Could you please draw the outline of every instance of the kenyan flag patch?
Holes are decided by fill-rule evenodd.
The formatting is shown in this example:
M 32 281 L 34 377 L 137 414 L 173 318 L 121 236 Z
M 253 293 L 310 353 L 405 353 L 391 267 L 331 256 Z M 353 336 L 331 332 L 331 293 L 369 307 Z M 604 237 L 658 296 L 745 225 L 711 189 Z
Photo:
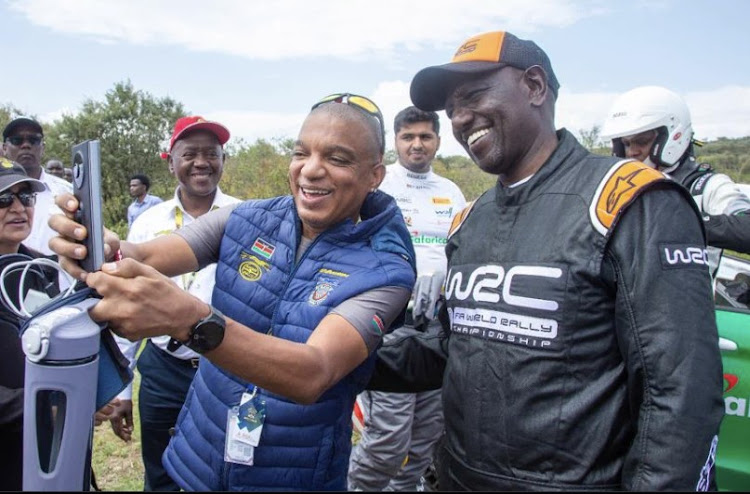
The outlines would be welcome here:
M 371 322 L 374 327 L 378 332 L 381 336 L 384 332 L 385 328 L 383 320 L 377 315 L 374 315 Z
M 256 240 L 250 249 L 254 252 L 267 260 L 270 260 L 275 250 L 275 246 L 272 245 L 268 242 L 259 237 Z

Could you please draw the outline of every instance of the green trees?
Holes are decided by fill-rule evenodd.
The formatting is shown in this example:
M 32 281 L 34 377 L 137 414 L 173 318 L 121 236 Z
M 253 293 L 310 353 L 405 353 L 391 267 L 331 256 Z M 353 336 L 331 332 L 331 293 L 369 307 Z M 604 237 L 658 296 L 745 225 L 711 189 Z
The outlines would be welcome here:
M 696 155 L 699 161 L 707 163 L 713 166 L 716 170 L 728 174 L 736 183 L 750 183 L 750 137 L 746 137 L 735 139 L 730 139 L 722 137 L 714 141 L 704 143 L 703 146 L 696 147 Z
M 457 184 L 463 193 L 468 202 L 475 199 L 485 191 L 495 185 L 497 181 L 497 177 L 484 172 L 468 158 L 463 156 L 451 156 L 445 157 L 439 154 L 433 162 L 433 168 L 436 173 L 449 179 Z
M 69 165 L 71 158 L 71 146 L 88 139 L 97 139 L 101 140 L 102 186 L 105 224 L 120 234 L 124 233 L 127 226 L 125 213 L 130 200 L 127 189 L 129 177 L 135 173 L 146 173 L 151 179 L 153 193 L 162 197 L 171 196 L 174 187 L 165 162 L 159 158 L 159 153 L 164 147 L 176 119 L 185 115 L 183 105 L 170 98 L 158 98 L 142 91 L 135 90 L 131 82 L 118 82 L 105 94 L 104 101 L 86 100 L 77 114 L 64 116 L 48 128 L 45 138 L 46 144 L 45 155 L 61 157 Z
M 129 81 L 117 82 L 100 102 L 89 98 L 74 115 L 65 115 L 52 123 L 44 122 L 46 147 L 44 161 L 54 157 L 60 158 L 70 167 L 71 146 L 87 139 L 99 139 L 101 143 L 104 210 L 106 225 L 121 235 L 126 234 L 126 208 L 130 201 L 127 187 L 129 177 L 135 173 L 146 173 L 152 180 L 151 192 L 165 199 L 172 196 L 175 185 L 174 178 L 169 174 L 166 162 L 160 159 L 159 152 L 165 149 L 176 119 L 187 114 L 182 104 L 168 97 L 159 97 L 135 89 Z M 226 147 L 228 156 L 221 185 L 224 191 L 239 198 L 265 198 L 288 193 L 287 173 L 294 142 L 292 135 L 268 140 L 260 139 L 251 144 L 235 138 Z M 750 183 L 750 136 L 737 139 L 721 138 L 696 148 L 698 158 L 741 183 Z M 469 159 L 463 156 L 439 156 L 433 164 L 435 171 L 458 184 L 468 200 L 473 200 L 496 183 L 496 177 L 483 172 Z M 607 155 L 611 153 L 608 142 L 601 141 L 599 126 L 581 130 L 579 134 L 582 144 L 597 153 Z M 0 103 L 0 129 L 13 118 L 27 113 L 10 103 Z M 397 153 L 391 148 L 386 151 L 386 165 L 395 162 Z
M 5 125 L 13 119 L 21 115 L 22 114 L 21 110 L 9 103 L 0 105 L 0 129 L 5 127 Z
M 289 193 L 287 175 L 294 141 L 290 139 L 277 139 L 272 143 L 260 138 L 251 146 L 243 142 L 228 149 L 231 154 L 225 164 L 224 173 L 220 186 L 224 192 L 239 198 L 267 198 Z

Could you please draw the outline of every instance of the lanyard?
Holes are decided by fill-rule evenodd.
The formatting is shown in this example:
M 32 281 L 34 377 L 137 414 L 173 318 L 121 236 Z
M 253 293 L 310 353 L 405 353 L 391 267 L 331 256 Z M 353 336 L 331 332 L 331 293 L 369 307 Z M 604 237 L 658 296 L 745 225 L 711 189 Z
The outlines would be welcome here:
M 189 290 L 195 280 L 197 274 L 196 272 L 192 272 L 181 275 L 182 282 L 182 286 L 185 291 Z M 177 230 L 181 228 L 184 224 L 184 218 L 182 209 L 177 205 L 175 207 L 175 226 Z M 210 210 L 212 211 L 218 209 L 219 205 L 213 204 Z
M 181 275 L 182 282 L 182 286 L 183 290 L 188 291 L 192 285 L 196 277 L 196 272 L 192 272 Z M 179 206 L 175 206 L 175 224 L 177 231 L 182 227 L 184 223 L 184 219 L 182 210 Z

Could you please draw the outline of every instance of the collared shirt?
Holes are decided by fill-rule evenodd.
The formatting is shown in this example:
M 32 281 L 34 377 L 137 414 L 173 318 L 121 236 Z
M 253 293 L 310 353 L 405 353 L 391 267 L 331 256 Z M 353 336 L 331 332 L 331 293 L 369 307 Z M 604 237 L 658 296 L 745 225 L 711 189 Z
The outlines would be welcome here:
M 143 201 L 135 200 L 128 206 L 127 215 L 129 229 L 131 227 L 136 218 L 148 209 L 155 205 L 163 202 L 162 198 L 148 194 L 143 197 Z
M 195 219 L 185 210 L 178 196 L 179 187 L 171 199 L 160 203 L 148 209 L 135 220 L 126 239 L 130 242 L 139 243 L 149 241 L 159 236 L 169 234 L 182 227 L 192 223 Z M 210 304 L 214 285 L 216 265 L 215 262 L 194 273 L 173 277 L 172 280 L 180 287 L 201 300 Z M 152 337 L 151 341 L 162 350 L 177 358 L 184 359 L 197 358 L 198 354 L 182 345 L 171 350 L 168 349 L 171 338 L 166 335 Z M 120 350 L 131 361 L 131 368 L 135 365 L 135 353 L 141 341 L 131 342 L 123 338 L 116 337 Z M 216 194 L 210 210 L 241 202 L 239 199 L 226 195 L 217 187 Z M 130 385 L 118 396 L 122 399 L 131 399 L 132 393 L 132 385 Z
M 45 190 L 41 192 L 37 192 L 37 198 L 34 213 L 34 219 L 30 235 L 24 240 L 23 244 L 45 255 L 54 254 L 48 245 L 50 239 L 59 235 L 47 225 L 49 217 L 55 214 L 62 214 L 62 211 L 54 204 L 55 196 L 62 193 L 72 193 L 72 184 L 58 177 L 49 174 L 42 170 L 39 179 L 45 186 Z

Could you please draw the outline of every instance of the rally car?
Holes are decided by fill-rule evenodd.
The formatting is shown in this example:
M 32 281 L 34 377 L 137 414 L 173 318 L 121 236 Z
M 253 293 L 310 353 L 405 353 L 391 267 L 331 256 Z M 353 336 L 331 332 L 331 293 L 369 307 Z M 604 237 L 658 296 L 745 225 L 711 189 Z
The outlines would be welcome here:
M 718 488 L 724 491 L 750 491 L 750 261 L 725 254 L 716 277 L 715 288 L 716 316 L 720 339 L 719 344 L 723 361 L 725 415 L 721 426 L 716 461 Z

